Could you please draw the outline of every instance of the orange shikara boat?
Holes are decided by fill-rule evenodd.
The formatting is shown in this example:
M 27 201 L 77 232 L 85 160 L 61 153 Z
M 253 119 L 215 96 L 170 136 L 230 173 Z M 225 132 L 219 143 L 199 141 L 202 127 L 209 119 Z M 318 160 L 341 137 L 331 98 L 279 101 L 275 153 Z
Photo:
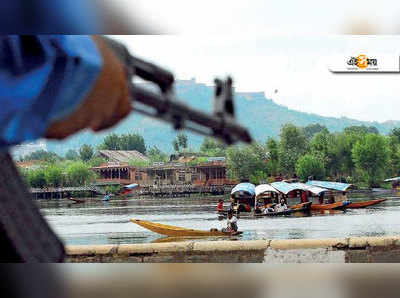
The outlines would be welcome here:
M 374 205 L 381 203 L 387 200 L 388 199 L 374 199 L 376 200 L 363 201 L 357 202 L 353 202 L 346 206 L 346 208 L 353 208 L 351 209 L 359 208 L 363 208 Z
M 312 204 L 311 206 L 311 210 L 331 210 L 341 208 L 347 208 L 347 206 L 351 203 L 347 201 L 340 201 L 338 202 L 327 204 Z

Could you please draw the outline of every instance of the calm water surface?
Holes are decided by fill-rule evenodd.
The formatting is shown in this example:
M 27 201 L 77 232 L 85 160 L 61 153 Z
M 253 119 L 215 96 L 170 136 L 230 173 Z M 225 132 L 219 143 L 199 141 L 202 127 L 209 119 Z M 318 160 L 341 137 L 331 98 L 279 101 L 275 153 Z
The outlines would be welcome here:
M 72 203 L 68 200 L 38 201 L 41 210 L 51 225 L 66 244 L 80 245 L 89 244 L 145 243 L 163 240 L 164 236 L 156 234 L 130 222 L 131 218 L 147 220 L 167 224 L 196 229 L 208 230 L 212 228 L 220 229 L 226 226 L 225 220 L 219 220 L 215 210 L 217 202 L 220 197 L 162 198 L 146 198 L 115 199 L 109 202 L 103 202 L 101 198 L 93 198 L 88 202 L 80 204 Z M 356 195 L 350 196 L 352 201 L 371 199 L 377 197 L 386 197 L 387 201 L 378 205 L 363 209 L 355 209 L 333 214 L 314 214 L 310 217 L 240 218 L 238 224 L 240 230 L 244 231 L 243 235 L 236 239 L 248 240 L 257 239 L 287 239 L 367 236 L 400 235 L 400 194 L 392 192 L 379 193 L 375 192 L 368 195 Z M 229 202 L 226 197 L 225 202 Z

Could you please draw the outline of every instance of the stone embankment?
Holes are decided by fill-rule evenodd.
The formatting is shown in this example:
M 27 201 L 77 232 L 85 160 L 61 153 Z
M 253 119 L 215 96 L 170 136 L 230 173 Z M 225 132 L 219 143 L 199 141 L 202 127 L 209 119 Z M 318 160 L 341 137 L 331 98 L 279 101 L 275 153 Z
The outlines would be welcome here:
M 240 262 L 247 263 L 353 263 L 380 262 L 400 262 L 400 236 L 389 237 L 364 237 L 317 239 L 266 240 L 236 241 L 196 241 L 137 244 L 103 245 L 67 246 L 67 262 L 155 262 L 189 262 L 236 263 Z

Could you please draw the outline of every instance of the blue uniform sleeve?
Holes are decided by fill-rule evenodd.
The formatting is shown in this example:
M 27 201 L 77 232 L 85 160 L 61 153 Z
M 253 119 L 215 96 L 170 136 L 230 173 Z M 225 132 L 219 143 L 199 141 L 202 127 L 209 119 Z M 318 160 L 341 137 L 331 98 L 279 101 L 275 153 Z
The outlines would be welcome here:
M 0 36 L 0 150 L 3 150 L 9 146 L 37 139 L 43 136 L 52 121 L 62 118 L 77 108 L 93 86 L 101 71 L 102 65 L 102 60 L 95 44 L 89 36 L 45 35 L 41 36 Z

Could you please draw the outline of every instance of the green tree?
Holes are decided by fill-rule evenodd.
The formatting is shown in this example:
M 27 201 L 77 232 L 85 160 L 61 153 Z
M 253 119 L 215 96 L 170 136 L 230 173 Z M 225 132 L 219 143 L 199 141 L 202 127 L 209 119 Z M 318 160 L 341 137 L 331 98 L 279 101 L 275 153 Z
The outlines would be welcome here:
M 81 159 L 85 162 L 89 161 L 92 157 L 93 157 L 94 153 L 93 149 L 91 145 L 83 144 L 85 145 L 82 145 L 79 151 L 79 155 Z
M 180 133 L 177 136 L 177 140 L 180 148 L 186 149 L 188 146 L 188 139 L 186 134 Z
M 75 150 L 71 149 L 69 149 L 66 154 L 65 157 L 68 160 L 77 160 L 79 159 L 79 155 Z
M 379 133 L 378 129 L 374 126 L 370 126 L 368 127 L 364 125 L 360 125 L 362 126 L 350 126 L 345 128 L 344 131 L 346 133 L 367 134 L 370 133 L 376 134 L 380 134 Z
M 112 133 L 108 135 L 103 139 L 103 143 L 100 145 L 100 149 L 107 150 L 121 150 L 120 145 L 120 139 L 118 135 L 114 133 Z
M 217 157 L 217 156 L 222 157 L 226 155 L 226 148 L 227 146 L 223 143 L 212 138 L 206 137 L 203 141 L 200 148 L 200 152 L 208 156 L 212 156 Z
M 297 127 L 292 124 L 286 124 L 281 128 L 280 139 L 281 137 L 280 143 L 279 162 L 280 168 L 283 173 L 289 174 L 293 174 L 295 171 L 295 167 L 296 163 L 300 156 L 304 155 L 307 149 L 308 145 L 307 139 L 302 128 Z
M 339 134 L 336 134 L 334 141 L 334 147 L 332 149 L 335 155 L 336 159 L 336 167 L 338 167 L 341 176 L 352 177 L 355 173 L 355 164 L 352 155 L 352 151 L 355 144 L 362 139 L 366 132 L 362 130 L 352 129 L 346 131 L 346 130 Z
M 186 135 L 182 133 L 179 133 L 173 141 L 173 143 L 172 141 L 173 147 L 176 152 L 180 152 L 180 151 L 188 148 L 188 139 Z
M 63 186 L 64 182 L 64 177 L 63 170 L 60 166 L 56 164 L 48 165 L 45 169 L 45 176 L 46 186 L 55 187 L 59 187 Z
M 266 142 L 266 148 L 268 159 L 268 165 L 269 173 L 273 175 L 277 175 L 279 163 L 279 143 L 273 138 L 269 137 Z
M 172 145 L 173 143 L 173 147 L 175 151 L 175 152 L 179 152 L 179 148 L 180 150 L 179 145 L 179 144 L 177 140 L 175 140 L 177 139 L 173 140 Z
M 138 134 L 124 134 L 119 137 L 119 150 L 135 150 L 144 154 L 146 153 L 146 149 L 145 142 L 143 136 L 142 136 Z
M 336 149 L 336 140 L 335 136 L 327 131 L 322 131 L 316 134 L 315 134 L 310 143 L 311 153 L 322 161 L 324 165 L 325 170 L 325 174 L 336 176 L 340 170 L 339 160 Z
M 321 180 L 324 178 L 325 174 L 325 170 L 323 161 L 317 157 L 310 154 L 307 154 L 299 158 L 296 164 L 296 173 L 299 178 L 304 181 L 307 181 L 310 176 L 317 180 Z
M 153 147 L 147 150 L 147 157 L 153 162 L 167 162 L 168 160 L 168 155 L 160 150 L 158 147 L 154 146 Z
M 393 134 L 387 138 L 388 146 L 388 154 L 389 154 L 387 167 L 386 168 L 385 174 L 391 177 L 392 176 L 398 176 L 400 169 L 400 142 L 397 136 Z
M 398 142 L 400 143 L 400 127 L 395 127 L 397 128 L 393 128 L 390 133 L 390 136 L 396 137 Z
M 389 157 L 388 147 L 387 142 L 384 136 L 369 133 L 363 136 L 354 146 L 352 152 L 352 156 L 357 169 L 361 175 L 363 181 L 367 183 L 371 187 L 377 186 L 381 181 L 383 177 L 384 170 L 387 164 Z
M 257 173 L 258 176 L 261 172 L 267 174 L 266 159 L 267 158 L 266 153 L 264 147 L 258 144 L 254 143 L 254 144 L 247 146 L 240 147 L 232 146 L 227 149 L 227 173 L 230 178 L 239 179 L 249 179 Z
M 45 171 L 41 166 L 40 168 L 33 170 L 28 170 L 26 175 L 28 184 L 30 187 L 37 188 L 43 188 L 46 186 L 46 182 Z
M 45 150 L 41 149 L 43 150 L 38 150 L 28 155 L 23 158 L 24 161 L 37 160 L 39 160 L 53 163 L 57 161 L 61 160 L 61 157 L 59 156 L 54 152 L 49 152 Z
M 95 177 L 95 174 L 90 170 L 89 165 L 86 164 L 80 161 L 75 161 L 77 162 L 72 162 L 67 166 L 66 171 L 66 177 L 67 181 L 70 186 L 82 186 L 87 185 L 94 181 Z
M 304 127 L 304 132 L 307 138 L 310 139 L 316 134 L 321 132 L 325 133 L 329 133 L 329 130 L 323 125 L 321 125 L 318 123 L 314 124 L 311 124 Z

